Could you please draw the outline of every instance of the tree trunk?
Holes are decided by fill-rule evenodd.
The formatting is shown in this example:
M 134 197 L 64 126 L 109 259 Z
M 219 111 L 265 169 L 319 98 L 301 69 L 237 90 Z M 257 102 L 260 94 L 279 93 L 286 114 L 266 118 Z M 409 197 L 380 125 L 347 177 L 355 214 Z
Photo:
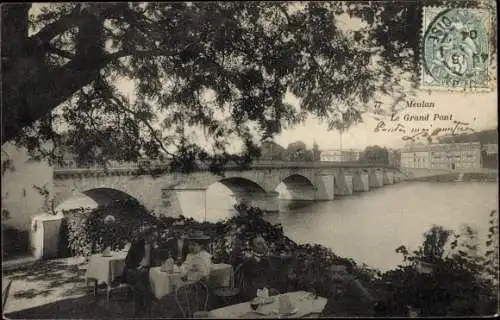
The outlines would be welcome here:
M 23 128 L 31 125 L 65 101 L 81 88 L 95 80 L 102 68 L 106 66 L 109 61 L 104 55 L 102 45 L 102 22 L 88 14 L 78 20 L 79 33 L 78 38 L 78 50 L 77 55 L 74 59 L 63 66 L 50 66 L 45 61 L 44 43 L 37 43 L 37 37 L 27 38 L 27 26 L 29 6 L 12 5 L 6 7 L 5 4 L 2 8 L 2 19 L 4 28 L 2 28 L 2 128 L 1 140 L 2 144 L 12 139 L 21 132 Z M 68 27 L 64 24 L 63 29 Z M 21 22 L 21 26 L 16 24 Z

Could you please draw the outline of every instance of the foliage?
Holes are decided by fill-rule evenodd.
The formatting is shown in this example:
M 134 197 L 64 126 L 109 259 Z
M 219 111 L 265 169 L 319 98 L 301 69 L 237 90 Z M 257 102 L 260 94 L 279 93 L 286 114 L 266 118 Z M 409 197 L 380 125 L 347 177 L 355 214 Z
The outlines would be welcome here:
M 389 164 L 389 153 L 387 149 L 387 148 L 374 145 L 376 146 L 367 146 L 364 151 L 360 154 L 359 162 L 363 163 L 376 164 Z
M 321 151 L 320 152 L 318 144 L 314 141 L 312 150 L 313 158 L 312 160 L 315 161 L 320 161 L 320 157 Z
M 286 252 L 290 252 L 292 248 L 295 244 L 283 234 L 283 230 L 281 225 L 274 225 L 262 219 L 263 213 L 260 209 L 252 207 L 248 207 L 242 204 L 236 206 L 238 214 L 228 219 L 214 223 L 205 222 L 199 223 L 192 219 L 187 219 L 183 217 L 176 218 L 161 218 L 162 221 L 170 220 L 168 223 L 163 223 L 162 228 L 166 229 L 168 233 L 175 221 L 183 220 L 185 228 L 203 231 L 207 235 L 211 237 L 212 241 L 212 254 L 216 260 L 228 262 L 233 246 L 237 243 L 241 246 L 243 250 L 250 250 L 251 243 L 254 238 L 258 236 L 262 236 L 267 243 L 272 244 L 271 251 L 275 253 Z
M 287 148 L 283 148 L 282 146 L 278 144 L 273 141 L 267 141 L 261 144 L 261 149 L 260 160 L 270 160 L 293 161 L 320 161 L 320 154 L 319 147 L 315 142 L 312 149 L 308 149 L 305 143 L 301 141 L 296 141 L 288 144 Z
M 175 218 L 161 216 L 157 218 L 152 215 L 149 222 L 158 232 L 159 236 L 158 240 L 160 247 L 165 239 L 170 237 L 175 225 L 181 223 L 186 230 L 200 230 L 211 237 L 212 243 L 210 249 L 217 262 L 231 263 L 231 254 L 236 245 L 250 252 L 252 240 L 260 236 L 266 241 L 269 248 L 269 257 L 284 256 L 291 257 L 286 276 L 285 287 L 277 287 L 278 291 L 295 290 L 306 290 L 325 297 L 330 289 L 327 268 L 338 261 L 348 261 L 354 266 L 353 273 L 368 289 L 377 300 L 377 311 L 379 315 L 396 316 L 406 316 L 410 305 L 421 310 L 422 316 L 477 315 L 490 315 L 498 311 L 498 218 L 495 209 L 490 214 L 490 225 L 485 255 L 480 254 L 476 232 L 471 226 L 464 225 L 460 233 L 456 233 L 439 226 L 434 226 L 424 234 L 423 244 L 411 253 L 403 245 L 395 250 L 403 255 L 403 264 L 384 273 L 355 263 L 352 259 L 338 256 L 330 249 L 317 244 L 298 244 L 285 236 L 281 225 L 273 225 L 263 219 L 263 212 L 259 209 L 240 204 L 236 206 L 238 214 L 231 218 L 216 223 L 200 222 L 181 216 Z M 103 218 L 110 214 L 110 209 L 93 212 L 77 211 L 67 213 L 70 246 L 76 253 L 85 255 L 102 250 L 102 238 L 105 233 Z M 120 248 L 130 239 L 133 229 L 145 219 L 136 217 L 128 219 L 117 214 L 113 214 L 116 218 L 116 225 L 112 231 L 113 237 L 113 248 Z M 419 272 L 420 262 L 432 263 L 432 274 Z
M 494 227 L 494 220 L 492 218 L 486 246 L 487 250 L 484 256 L 478 253 L 478 247 L 476 231 L 466 224 L 458 235 L 449 230 L 435 226 L 425 234 L 425 240 L 422 246 L 410 254 L 404 246 L 399 247 L 396 251 L 402 254 L 406 263 L 393 270 L 384 273 L 378 283 L 384 287 L 383 291 L 390 294 L 386 295 L 386 315 L 406 315 L 406 306 L 410 305 L 420 309 L 422 316 L 465 316 L 492 315 L 498 311 L 498 254 L 495 258 L 495 252 L 498 252 L 498 243 L 494 244 L 492 239 L 498 238 L 498 226 Z M 419 264 L 423 262 L 431 262 L 433 272 L 429 273 L 419 272 Z M 494 209 L 491 213 L 491 218 L 497 215 Z
M 305 143 L 301 141 L 297 141 L 290 143 L 287 147 L 285 151 L 285 160 L 294 161 L 312 161 L 313 155 L 312 156 L 312 151 L 307 149 L 307 147 Z
M 285 127 L 295 125 L 311 115 L 329 122 L 329 128 L 346 128 L 361 121 L 362 115 L 371 108 L 368 104 L 375 95 L 395 97 L 409 92 L 402 84 L 407 79 L 414 87 L 418 82 L 420 49 L 419 40 L 423 6 L 454 6 L 455 2 L 447 0 L 427 0 L 415 2 L 381 2 L 376 5 L 366 2 L 196 2 L 168 3 L 61 3 L 45 5 L 9 4 L 2 5 L 2 68 L 4 79 L 2 87 L 2 143 L 14 138 L 34 154 L 60 160 L 60 155 L 45 147 L 44 142 L 53 141 L 55 147 L 66 147 L 83 159 L 94 157 L 104 160 L 113 159 L 134 161 L 144 155 L 154 159 L 171 157 L 173 166 L 189 171 L 196 160 L 208 163 L 209 167 L 219 167 L 229 160 L 244 164 L 257 155 L 257 141 L 276 135 Z M 133 100 L 118 90 L 120 79 L 133 79 Z M 346 16 L 359 19 L 360 30 L 344 30 L 342 18 Z M 241 141 L 243 151 L 232 156 L 225 146 L 232 140 Z M 198 127 L 203 129 L 209 141 L 205 149 L 198 137 L 187 131 Z M 300 109 L 283 102 L 288 91 L 300 100 Z M 479 1 L 463 1 L 460 6 L 477 6 Z
M 117 204 L 93 209 L 82 208 L 64 211 L 65 219 L 65 225 L 62 229 L 62 237 L 64 242 L 66 242 L 72 254 L 85 256 L 102 251 L 105 247 L 110 246 L 112 250 L 121 249 L 131 240 L 131 236 L 138 227 L 144 223 L 153 221 L 155 217 L 145 214 L 131 214 L 129 208 L 123 212 L 121 204 Z M 105 223 L 105 218 L 110 214 L 114 216 L 116 221 L 112 224 Z
M 45 212 L 54 215 L 56 214 L 55 207 L 55 200 L 50 196 L 50 192 L 48 189 L 48 184 L 46 184 L 41 187 L 33 184 L 33 188 L 43 197 L 44 201 L 44 208 Z
M 261 148 L 261 152 L 260 159 L 263 160 L 285 160 L 285 148 L 282 146 L 278 144 L 273 141 L 266 141 L 262 143 Z

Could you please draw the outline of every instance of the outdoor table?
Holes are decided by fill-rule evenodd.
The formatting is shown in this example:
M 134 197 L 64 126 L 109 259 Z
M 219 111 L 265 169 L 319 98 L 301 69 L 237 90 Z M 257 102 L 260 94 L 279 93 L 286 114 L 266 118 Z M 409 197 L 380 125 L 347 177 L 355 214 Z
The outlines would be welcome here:
M 123 274 L 127 252 L 123 251 L 118 252 L 112 252 L 110 257 L 103 257 L 101 253 L 90 256 L 88 265 L 85 277 L 87 283 L 90 278 L 96 281 L 96 284 L 104 283 L 110 288 L 112 283 L 115 279 Z
M 170 273 L 161 271 L 161 267 L 154 267 L 150 269 L 149 276 L 151 288 L 154 295 L 158 300 L 172 292 L 177 288 L 189 283 L 193 283 L 193 281 L 181 281 L 181 272 L 176 272 Z M 233 271 L 233 267 L 228 264 L 212 264 L 209 279 L 209 283 L 215 286 L 229 286 Z
M 246 302 L 208 311 L 208 318 L 220 318 L 224 319 L 233 318 L 284 318 L 299 318 L 311 313 L 317 313 L 321 312 L 326 304 L 327 300 L 321 297 L 313 298 L 311 294 L 305 291 L 298 291 L 281 294 L 281 296 L 286 295 L 298 310 L 295 314 L 285 316 L 276 314 L 279 308 L 279 296 L 275 296 L 275 301 L 269 304 L 260 306 L 257 312 L 252 310 L 249 302 Z

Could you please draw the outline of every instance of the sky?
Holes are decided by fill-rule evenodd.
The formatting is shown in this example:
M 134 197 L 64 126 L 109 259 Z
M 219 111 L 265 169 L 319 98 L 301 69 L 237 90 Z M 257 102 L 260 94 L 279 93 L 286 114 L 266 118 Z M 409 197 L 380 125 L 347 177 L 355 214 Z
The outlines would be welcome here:
M 378 123 L 377 117 L 385 122 L 389 126 L 395 127 L 399 122 L 407 128 L 426 128 L 431 130 L 435 128 L 452 128 L 456 125 L 452 121 L 458 121 L 468 123 L 467 127 L 471 128 L 476 131 L 497 128 L 497 107 L 498 103 L 496 89 L 487 92 L 422 91 L 416 91 L 416 96 L 401 101 L 396 109 L 402 109 L 398 114 L 402 121 L 391 121 L 391 116 L 380 116 L 370 113 L 363 114 L 363 122 L 349 129 L 341 135 L 336 131 L 328 131 L 326 123 L 322 123 L 317 119 L 311 117 L 302 124 L 283 131 L 275 137 L 275 142 L 285 147 L 289 144 L 298 140 L 302 141 L 311 149 L 315 141 L 321 150 L 338 149 L 342 143 L 342 149 L 362 149 L 369 145 L 377 145 L 389 148 L 402 148 L 407 143 L 402 138 L 405 134 L 397 132 L 373 132 Z M 133 83 L 128 81 L 121 81 L 119 86 L 121 91 L 133 96 Z M 301 102 L 289 92 L 283 100 L 298 106 Z M 429 121 L 404 120 L 406 114 L 407 120 L 409 116 L 420 116 L 429 114 Z M 427 106 L 433 104 L 434 107 L 422 108 L 418 107 L 409 107 L 408 103 L 412 101 L 419 103 L 425 102 Z M 389 96 L 382 105 L 381 109 L 387 109 L 392 100 Z
M 404 115 L 422 115 L 429 113 L 429 121 L 400 121 L 407 127 L 433 128 L 440 127 L 445 128 L 454 126 L 453 120 L 470 123 L 470 127 L 477 131 L 497 127 L 497 96 L 496 90 L 487 93 L 439 92 L 421 91 L 412 100 L 419 102 L 425 101 L 434 104 L 434 108 L 405 108 L 400 114 L 400 118 L 404 119 Z M 363 118 L 363 122 L 350 129 L 342 134 L 342 148 L 363 148 L 368 145 L 378 145 L 393 148 L 402 148 L 407 141 L 402 140 L 402 134 L 394 132 L 373 132 L 378 122 L 373 115 L 366 113 Z M 338 148 L 341 140 L 340 133 L 335 131 L 328 131 L 326 124 L 321 124 L 318 120 L 310 118 L 301 126 L 283 132 L 276 138 L 276 142 L 285 146 L 289 143 L 298 140 L 305 142 L 308 146 L 312 146 L 315 140 L 321 149 Z M 452 121 L 434 119 L 434 114 L 445 115 L 452 115 Z M 391 124 L 390 117 L 379 117 Z M 407 107 L 407 100 L 401 102 L 401 106 Z M 444 115 L 439 118 L 444 119 Z

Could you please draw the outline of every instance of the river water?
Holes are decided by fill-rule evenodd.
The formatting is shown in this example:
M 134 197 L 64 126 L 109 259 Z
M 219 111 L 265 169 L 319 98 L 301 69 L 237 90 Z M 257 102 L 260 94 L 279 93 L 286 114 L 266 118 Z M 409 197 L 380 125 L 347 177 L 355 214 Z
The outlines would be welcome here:
M 487 231 L 490 211 L 498 208 L 498 183 L 460 182 L 443 183 L 427 182 L 404 182 L 361 193 L 356 193 L 351 196 L 337 197 L 334 201 L 306 202 L 280 201 L 280 213 L 266 213 L 266 220 L 283 225 L 285 234 L 298 243 L 318 243 L 330 248 L 338 255 L 351 258 L 360 263 L 382 270 L 393 268 L 402 262 L 402 257 L 394 251 L 399 246 L 404 244 L 410 249 L 414 249 L 423 242 L 423 233 L 430 229 L 434 224 L 458 231 L 462 224 L 469 224 L 478 229 L 482 241 Z M 231 216 L 236 213 L 230 209 L 234 201 L 229 190 L 221 184 L 214 184 L 207 190 L 206 211 L 206 219 L 214 222 Z M 193 218 L 200 220 L 205 219 L 205 204 L 192 201 Z

